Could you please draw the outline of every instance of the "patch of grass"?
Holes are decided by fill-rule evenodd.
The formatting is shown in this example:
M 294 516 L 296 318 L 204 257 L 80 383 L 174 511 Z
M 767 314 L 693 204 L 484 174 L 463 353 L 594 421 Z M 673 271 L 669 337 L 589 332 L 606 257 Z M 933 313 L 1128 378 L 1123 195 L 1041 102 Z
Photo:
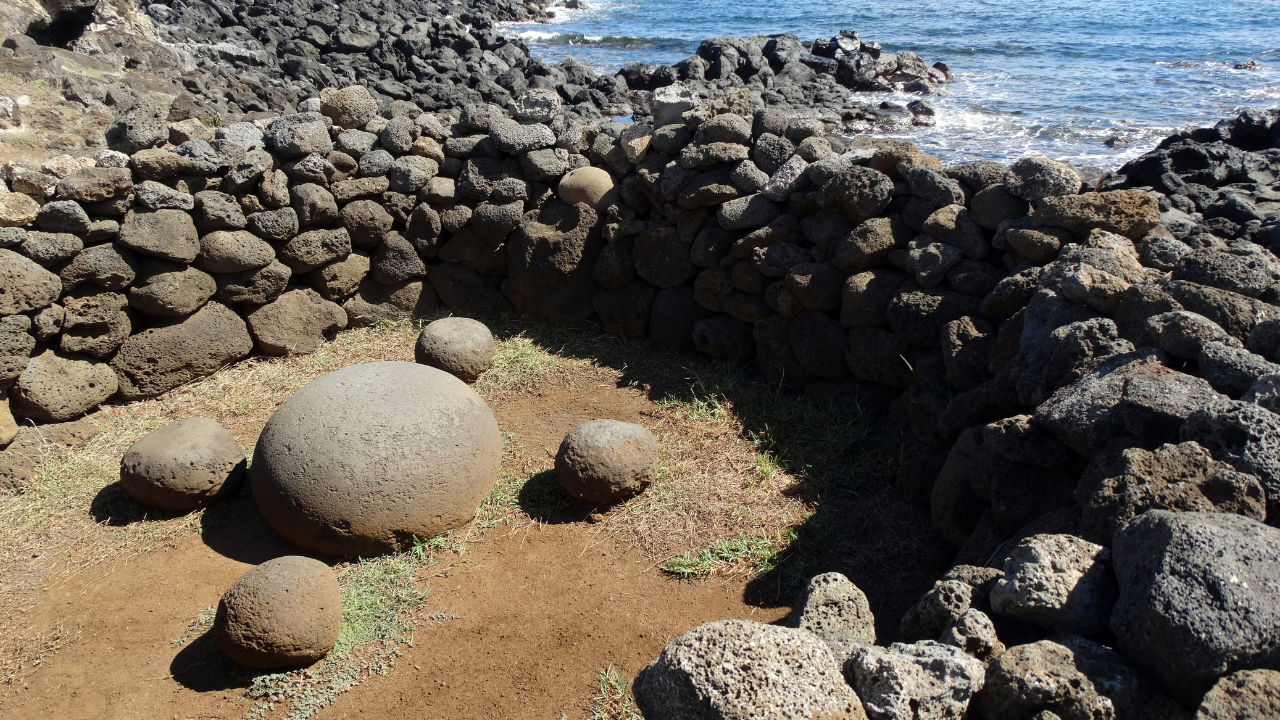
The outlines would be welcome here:
M 562 356 L 539 345 L 522 330 L 506 327 L 507 335 L 499 340 L 491 366 L 478 378 L 475 387 L 478 392 L 486 397 L 518 392 L 538 394 L 540 386 L 550 382 L 570 382 L 575 374 L 594 369 L 591 362 L 583 359 Z
M 199 614 L 187 627 L 182 636 L 170 641 L 174 647 L 180 647 L 184 645 L 193 638 L 203 634 L 212 628 L 216 617 L 217 605 L 211 605 Z
M 671 558 L 658 567 L 665 573 L 684 579 L 717 575 L 736 575 L 744 572 L 757 575 L 773 570 L 779 554 L 795 541 L 797 536 L 794 530 L 788 528 L 775 535 L 745 536 L 718 540 L 696 554 L 685 553 Z
M 629 682 L 613 664 L 598 670 L 599 688 L 589 705 L 591 715 L 589 720 L 643 720 L 632 695 Z

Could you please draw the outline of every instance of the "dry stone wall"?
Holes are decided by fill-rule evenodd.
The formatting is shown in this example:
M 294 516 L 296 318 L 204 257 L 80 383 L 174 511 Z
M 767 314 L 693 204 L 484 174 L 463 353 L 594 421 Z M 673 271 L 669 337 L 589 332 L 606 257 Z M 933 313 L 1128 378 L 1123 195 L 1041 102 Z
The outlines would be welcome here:
M 1083 464 L 1125 433 L 1148 445 L 1174 440 L 1191 409 L 1164 407 L 1174 389 L 1197 409 L 1213 400 L 1257 397 L 1264 407 L 1275 392 L 1255 382 L 1275 368 L 1276 263 L 1275 116 L 1255 115 L 1179 138 L 1110 176 L 1032 157 L 1009 167 L 984 161 L 947 168 L 906 142 L 832 134 L 833 124 L 752 108 L 746 93 L 696 105 L 675 85 L 652 96 L 652 117 L 639 123 L 575 123 L 553 90 L 531 90 L 517 99 L 515 117 L 483 103 L 434 114 L 378 105 L 362 86 L 328 89 L 284 117 L 212 128 L 191 120 L 164 126 L 165 141 L 141 140 L 131 154 L 106 150 L 93 159 L 52 158 L 39 167 L 10 163 L 0 205 L 0 327 L 3 331 L 3 375 L 15 413 L 40 421 L 66 421 L 113 397 L 130 400 L 157 395 L 257 351 L 272 355 L 309 352 L 342 328 L 445 311 L 474 317 L 509 311 L 529 320 L 581 325 L 719 359 L 755 362 L 770 381 L 798 388 L 817 382 L 834 391 L 876 388 L 908 417 L 901 482 L 909 498 L 931 504 L 937 530 L 958 546 L 996 539 L 1071 501 Z M 1037 465 L 1055 479 L 1054 490 L 1022 496 L 991 486 Z M 118 116 L 111 133 L 126 141 L 150 122 L 130 110 Z M 1089 404 L 1096 393 L 1128 393 L 1127 412 Z M 1279 482 L 1251 462 L 1264 483 Z

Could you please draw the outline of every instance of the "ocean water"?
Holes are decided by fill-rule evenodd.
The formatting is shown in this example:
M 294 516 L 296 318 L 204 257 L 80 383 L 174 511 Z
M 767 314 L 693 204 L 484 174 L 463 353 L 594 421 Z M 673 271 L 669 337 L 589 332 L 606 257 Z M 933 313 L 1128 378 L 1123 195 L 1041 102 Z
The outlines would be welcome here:
M 1034 154 L 1112 169 L 1152 148 L 1163 137 L 1181 128 L 1208 125 L 1250 107 L 1280 107 L 1280 0 L 1084 0 L 1049 2 L 1018 0 L 935 0 L 834 2 L 830 0 L 763 2 L 756 0 L 588 0 L 589 10 L 554 9 L 557 16 L 551 24 L 504 24 L 503 33 L 522 37 L 534 55 L 555 63 L 571 56 L 601 71 L 615 71 L 628 61 L 671 64 L 693 53 L 702 39 L 712 36 L 793 33 L 806 42 L 850 28 L 889 51 L 914 50 L 930 63 L 940 60 L 951 65 L 955 78 L 942 94 L 930 98 L 941 108 L 937 127 L 894 136 L 911 139 L 949 163 L 980 159 L 1011 160 Z M 1129 143 L 1113 150 L 1102 143 L 1115 135 Z M 1260 70 L 1234 70 L 1234 65 L 1256 60 Z M 900 103 L 912 98 L 885 96 Z

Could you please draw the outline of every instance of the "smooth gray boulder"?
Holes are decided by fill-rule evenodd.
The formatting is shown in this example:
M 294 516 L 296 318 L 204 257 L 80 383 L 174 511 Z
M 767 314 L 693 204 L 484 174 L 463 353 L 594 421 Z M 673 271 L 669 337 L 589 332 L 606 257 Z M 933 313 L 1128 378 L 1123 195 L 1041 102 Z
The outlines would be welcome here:
M 590 504 L 599 505 L 617 501 L 641 493 L 657 476 L 658 441 L 649 430 L 640 425 L 614 420 L 602 419 L 581 423 L 563 439 L 555 461 L 556 475 L 562 487 L 571 495 Z
M 195 417 L 174 422 L 150 433 L 131 445 L 121 458 L 120 477 L 122 487 L 131 497 L 143 504 L 171 510 L 190 510 L 210 504 L 226 494 L 242 476 L 245 468 L 245 453 L 236 440 L 221 424 L 211 418 Z
M 704 624 L 669 642 L 659 657 L 638 673 L 633 687 L 636 703 L 647 720 L 683 720 L 694 717 L 709 720 L 752 720 L 765 717 L 777 720 L 858 720 L 867 718 L 858 696 L 844 681 L 829 648 L 811 633 L 744 620 L 723 620 Z
M 1194 705 L 1219 677 L 1239 669 L 1280 668 L 1280 531 L 1240 515 L 1216 513 L 1176 513 L 1154 509 L 1140 516 L 1117 532 L 1112 548 L 1120 594 L 1109 624 L 1126 656 L 1153 675 L 1170 694 L 1187 705 Z
M 442 371 L 414 363 L 378 362 L 347 367 L 320 377 L 297 391 L 273 414 L 261 433 L 250 470 L 255 500 L 266 521 L 285 539 L 310 551 L 340 556 L 369 556 L 408 549 L 416 542 L 468 523 L 497 480 L 502 445 L 497 422 L 483 400 L 463 382 Z
M 481 322 L 470 318 L 452 317 L 433 321 L 423 328 L 415 346 L 415 362 L 443 370 L 468 383 L 472 383 L 490 366 L 496 347 L 496 342 L 488 328 Z

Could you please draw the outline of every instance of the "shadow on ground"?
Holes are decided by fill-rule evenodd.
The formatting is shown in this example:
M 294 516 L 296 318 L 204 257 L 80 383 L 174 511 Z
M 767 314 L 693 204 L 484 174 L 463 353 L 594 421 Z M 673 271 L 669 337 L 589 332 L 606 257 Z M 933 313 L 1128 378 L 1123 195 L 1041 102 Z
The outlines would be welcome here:
M 249 672 L 234 663 L 217 647 L 212 628 L 189 643 L 178 652 L 170 664 L 170 673 L 173 679 L 184 687 L 197 692 L 214 692 L 237 688 L 244 688 L 249 686 L 251 678 Z
M 744 601 L 760 607 L 790 606 L 809 578 L 822 572 L 841 571 L 863 590 L 877 619 L 877 636 L 888 641 L 899 636 L 899 619 L 948 567 L 954 552 L 931 529 L 927 510 L 909 504 L 896 484 L 898 438 L 905 429 L 890 418 L 887 407 L 897 390 L 851 382 L 826 385 L 818 398 L 767 383 L 754 366 L 714 361 L 696 354 L 656 351 L 642 341 L 541 324 L 529 324 L 508 316 L 488 321 L 496 337 L 504 339 L 522 335 L 547 352 L 591 361 L 620 373 L 619 385 L 641 388 L 658 404 L 677 402 L 704 409 L 730 411 L 742 424 L 742 435 L 772 454 L 780 468 L 799 480 L 785 492 L 809 503 L 816 511 L 794 530 L 797 538 L 775 558 L 770 569 L 750 581 L 744 590 Z M 556 485 L 553 470 L 533 476 L 519 496 L 523 510 L 545 522 L 572 522 L 587 518 L 591 510 L 567 497 Z
M 114 527 L 120 527 L 150 521 L 170 520 L 190 513 L 192 511 L 168 511 L 141 505 L 127 494 L 119 480 L 102 487 L 91 502 L 89 512 L 95 522 Z
M 256 565 L 285 555 L 308 555 L 325 562 L 330 562 L 334 559 L 301 550 L 287 542 L 274 532 L 257 508 L 248 481 L 242 481 L 240 485 L 229 497 L 207 509 L 201 519 L 201 537 L 206 546 L 225 557 L 241 562 Z

